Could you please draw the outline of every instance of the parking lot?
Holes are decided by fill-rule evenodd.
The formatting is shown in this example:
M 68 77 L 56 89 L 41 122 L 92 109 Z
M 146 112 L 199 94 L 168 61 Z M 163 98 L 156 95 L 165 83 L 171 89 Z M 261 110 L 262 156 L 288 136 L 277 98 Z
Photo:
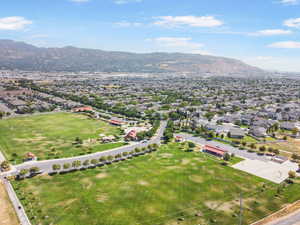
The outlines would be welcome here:
M 269 161 L 253 160 L 249 159 L 245 159 L 245 160 L 233 166 L 235 168 L 246 172 L 257 176 L 271 181 L 275 183 L 280 183 L 284 181 L 288 176 L 289 171 L 295 171 L 298 169 L 298 165 L 289 161 L 286 162 L 281 164 L 275 162 Z

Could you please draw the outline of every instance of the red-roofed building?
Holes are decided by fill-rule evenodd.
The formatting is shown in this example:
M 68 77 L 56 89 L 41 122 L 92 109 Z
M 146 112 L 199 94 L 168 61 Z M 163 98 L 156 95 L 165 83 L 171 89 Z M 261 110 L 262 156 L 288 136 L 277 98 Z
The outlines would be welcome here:
M 208 145 L 205 145 L 203 148 L 203 152 L 206 152 L 213 155 L 220 157 L 224 157 L 224 155 L 228 152 L 225 150 L 221 149 L 221 148 Z
M 76 112 L 88 112 L 93 111 L 93 108 L 89 106 L 84 106 L 86 107 L 82 107 L 74 108 L 73 111 Z
M 35 156 L 36 155 L 31 152 L 27 152 L 29 153 L 26 153 L 25 158 L 26 161 L 30 161 L 35 160 L 38 158 Z
M 183 141 L 183 137 L 179 136 L 176 136 L 175 139 L 176 142 L 182 142 Z
M 131 130 L 125 137 L 126 140 L 137 140 L 137 132 L 135 130 Z
M 122 121 L 114 120 L 110 120 L 109 123 L 113 125 L 120 126 L 124 124 Z

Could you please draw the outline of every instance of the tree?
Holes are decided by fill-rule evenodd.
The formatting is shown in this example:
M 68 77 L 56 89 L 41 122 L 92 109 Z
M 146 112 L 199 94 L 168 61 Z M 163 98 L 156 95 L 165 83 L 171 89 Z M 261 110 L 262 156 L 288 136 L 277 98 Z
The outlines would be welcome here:
M 116 159 L 122 158 L 121 157 L 121 155 L 119 154 L 117 154 L 113 157 Z
M 28 169 L 22 169 L 19 173 L 19 175 L 23 177 L 24 176 L 29 172 Z
M 251 143 L 250 146 L 251 149 L 256 149 L 256 145 L 253 143 Z
M 72 167 L 77 168 L 81 166 L 81 161 L 77 160 L 75 161 L 73 161 L 72 166 Z
M 292 130 L 292 134 L 295 135 L 297 135 L 299 131 L 298 128 L 293 128 Z
M 65 170 L 70 168 L 71 167 L 70 163 L 67 163 L 63 164 L 63 169 L 65 169 Z
M 280 153 L 278 149 L 274 149 L 273 152 L 274 154 L 278 155 Z
M 228 138 L 231 138 L 231 132 L 228 132 L 227 135 Z
M 225 153 L 225 154 L 223 158 L 225 161 L 229 161 L 231 157 L 229 153 Z
M 84 166 L 88 166 L 90 162 L 89 161 L 88 159 L 84 161 L 83 164 Z
M 53 164 L 52 167 L 52 168 L 54 171 L 59 170 L 61 169 L 61 165 L 57 164 Z
M 113 157 L 114 156 L 109 155 L 107 158 L 108 161 L 112 161 Z
M 299 156 L 297 154 L 293 153 L 292 155 L 292 159 L 295 160 L 299 159 Z
M 289 171 L 288 175 L 290 176 L 288 177 L 292 179 L 296 177 L 296 172 L 294 171 Z
M 188 142 L 188 147 L 191 148 L 195 148 L 197 146 L 192 142 Z
M 41 170 L 37 167 L 33 167 L 29 169 L 29 172 L 33 174 L 37 173 Z
M 1 111 L 0 112 L 0 119 L 2 119 L 4 117 L 5 113 Z
M 104 156 L 101 156 L 99 159 L 100 162 L 104 162 L 108 159 Z
M 0 165 L 1 169 L 5 171 L 9 170 L 10 169 L 10 165 L 8 161 L 4 160 L 6 161 L 3 161 Z
M 82 139 L 81 139 L 78 137 L 75 138 L 75 143 L 80 145 L 81 144 L 83 143 Z
M 261 152 L 265 152 L 266 151 L 266 147 L 264 146 L 260 146 L 259 149 Z
M 99 161 L 96 159 L 92 159 L 91 162 L 91 164 L 96 165 Z

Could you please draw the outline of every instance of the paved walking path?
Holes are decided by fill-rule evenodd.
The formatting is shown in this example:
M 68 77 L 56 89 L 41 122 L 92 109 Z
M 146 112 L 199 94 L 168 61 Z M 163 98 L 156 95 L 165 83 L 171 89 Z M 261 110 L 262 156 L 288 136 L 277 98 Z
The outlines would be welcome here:
M 297 211 L 289 215 L 272 222 L 265 225 L 300 225 L 300 210 Z

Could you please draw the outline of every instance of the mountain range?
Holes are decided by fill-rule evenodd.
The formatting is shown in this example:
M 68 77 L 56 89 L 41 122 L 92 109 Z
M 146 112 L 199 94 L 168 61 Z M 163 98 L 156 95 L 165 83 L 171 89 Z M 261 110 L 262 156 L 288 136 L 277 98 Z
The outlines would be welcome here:
M 61 71 L 80 72 L 78 71 L 101 72 L 134 72 L 153 73 L 168 72 L 193 74 L 234 75 L 257 75 L 265 73 L 261 69 L 246 64 L 238 60 L 229 58 L 195 54 L 171 53 L 144 53 L 144 54 L 114 51 L 106 51 L 94 49 L 77 48 L 70 46 L 59 48 L 50 48 L 38 47 L 22 42 L 18 42 L 10 40 L 0 40 L 0 69 L 16 69 L 30 71 L 42 71 L 46 72 Z

